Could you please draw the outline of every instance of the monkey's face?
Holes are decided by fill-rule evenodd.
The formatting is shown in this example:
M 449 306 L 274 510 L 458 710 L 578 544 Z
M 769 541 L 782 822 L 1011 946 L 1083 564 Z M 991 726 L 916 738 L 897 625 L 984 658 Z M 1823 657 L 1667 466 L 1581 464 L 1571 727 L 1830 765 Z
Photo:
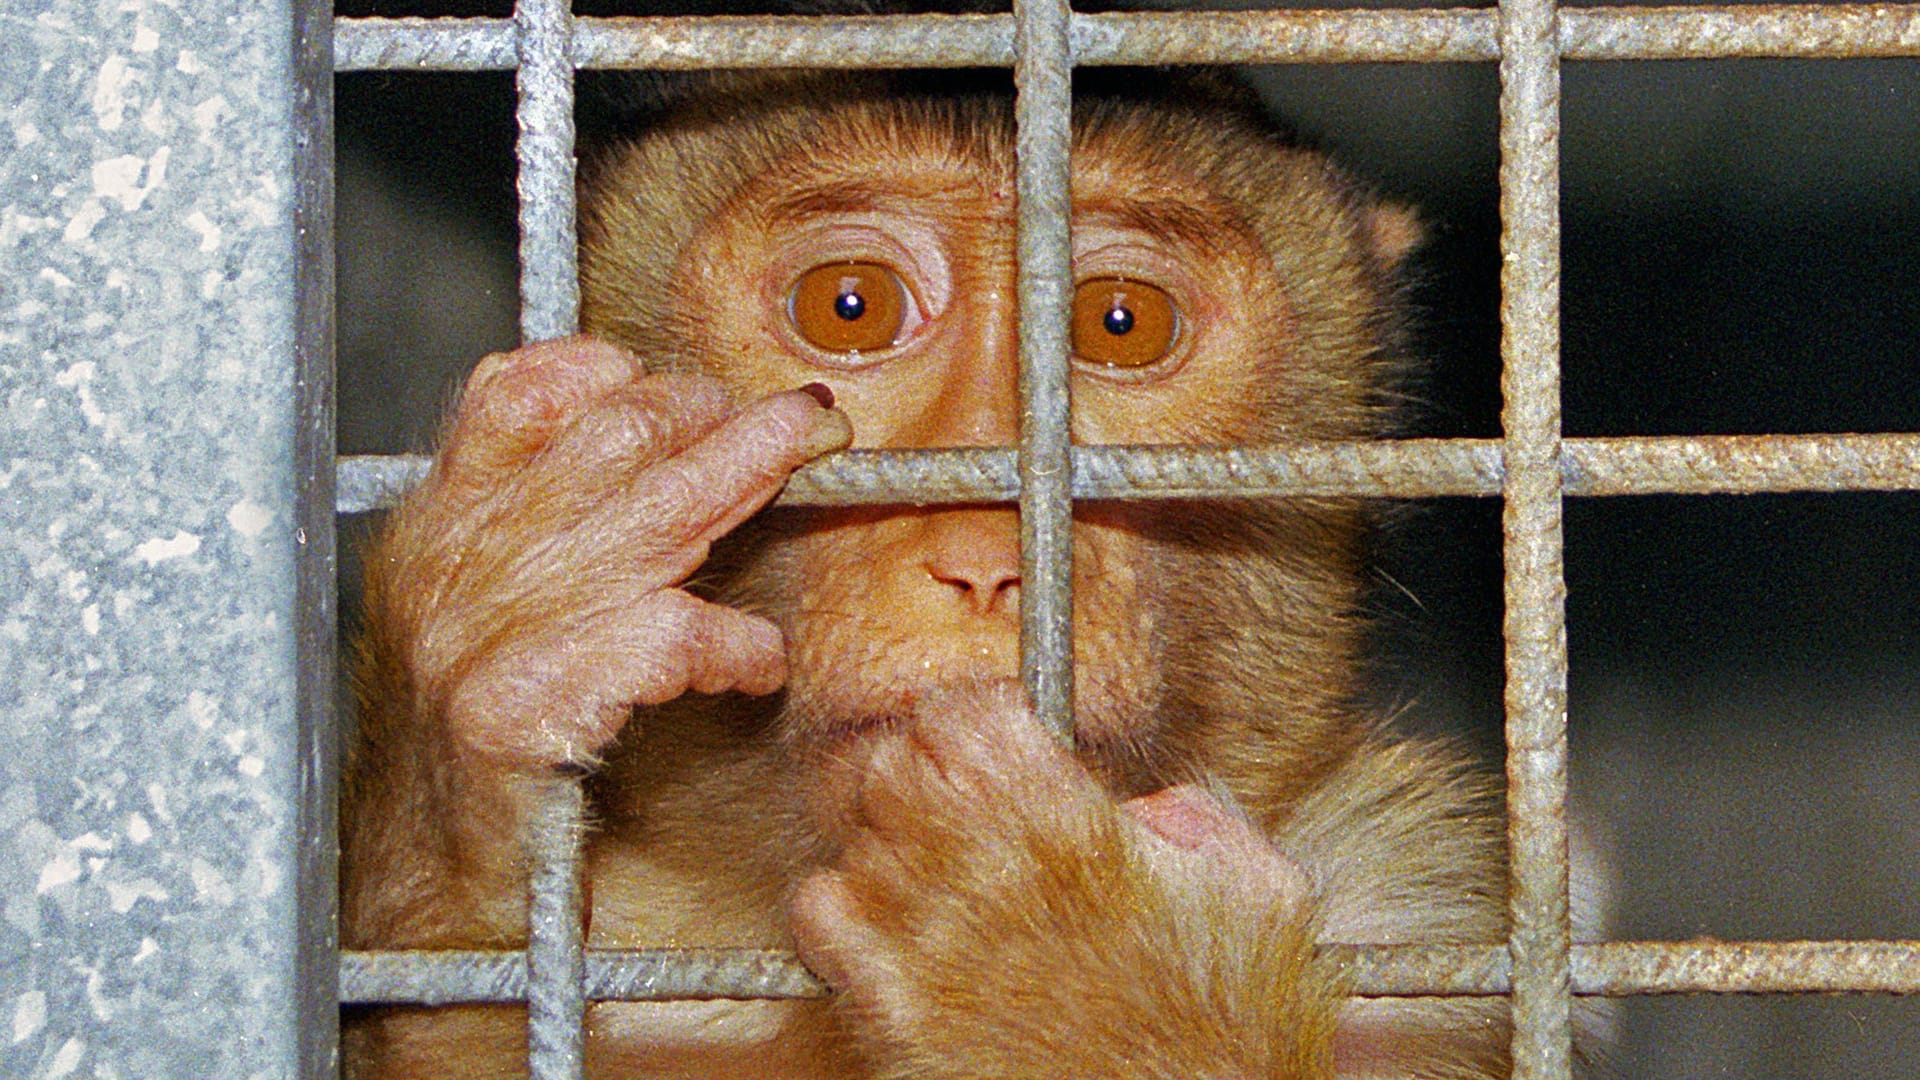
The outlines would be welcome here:
M 631 149 L 604 172 L 587 207 L 583 261 L 587 328 L 633 347 L 649 364 L 711 372 L 749 397 L 817 381 L 830 387 L 863 448 L 1011 446 L 1020 436 L 1014 173 L 1005 102 L 867 100 L 821 112 L 787 103 L 746 120 L 669 131 Z M 1073 438 L 1083 444 L 1215 444 L 1361 435 L 1372 427 L 1381 372 L 1383 262 L 1375 253 L 1369 211 L 1317 158 L 1274 142 L 1227 114 L 1203 136 L 1187 111 L 1093 106 L 1079 118 L 1073 162 Z M 1166 729 L 1233 712 L 1236 680 L 1259 679 L 1258 700 L 1283 690 L 1309 718 L 1348 693 L 1355 523 L 1351 507 L 1105 503 L 1080 507 L 1075 526 L 1076 709 L 1082 743 L 1115 776 L 1166 762 Z M 710 568 L 715 593 L 772 617 L 788 635 L 789 680 L 779 732 L 794 743 L 842 747 L 864 731 L 914 713 L 927 694 L 1017 677 L 1020 573 L 1016 510 L 1003 506 L 769 512 L 720 547 Z

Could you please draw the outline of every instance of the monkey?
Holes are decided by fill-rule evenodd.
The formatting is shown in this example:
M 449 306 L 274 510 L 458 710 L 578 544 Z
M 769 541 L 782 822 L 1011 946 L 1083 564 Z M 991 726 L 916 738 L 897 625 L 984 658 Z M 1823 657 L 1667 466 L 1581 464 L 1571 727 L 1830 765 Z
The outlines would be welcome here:
M 1008 446 L 1019 438 L 1011 97 L 993 76 L 727 73 L 689 79 L 646 105 L 643 125 L 585 166 L 580 215 L 581 334 L 486 357 L 466 381 L 429 476 L 393 514 L 371 550 L 354 677 L 361 710 L 344 780 L 341 921 L 348 948 L 524 948 L 528 831 L 536 798 L 556 774 L 585 774 L 587 944 L 596 948 L 751 946 L 794 950 L 833 991 L 824 1001 L 593 1003 L 586 1028 L 589 1076 L 948 1077 L 1495 1077 L 1507 1074 L 1508 1017 L 1497 999 L 1357 999 L 1318 943 L 1484 943 L 1504 940 L 1505 853 L 1498 784 L 1460 750 L 1395 734 L 1365 707 L 1366 551 L 1376 512 L 1359 499 L 1094 500 L 1073 509 L 1075 731 L 1065 744 L 1040 730 L 1018 691 L 1019 511 L 1002 504 L 764 509 L 798 466 L 839 449 Z M 1391 431 L 1408 360 L 1403 266 L 1421 236 L 1418 219 L 1287 135 L 1242 88 L 1204 73 L 1077 73 L 1072 120 L 1072 436 L 1080 444 L 1205 445 L 1378 437 Z M 384 1009 L 351 1018 L 344 1040 L 350 1075 L 524 1076 L 523 1008 Z

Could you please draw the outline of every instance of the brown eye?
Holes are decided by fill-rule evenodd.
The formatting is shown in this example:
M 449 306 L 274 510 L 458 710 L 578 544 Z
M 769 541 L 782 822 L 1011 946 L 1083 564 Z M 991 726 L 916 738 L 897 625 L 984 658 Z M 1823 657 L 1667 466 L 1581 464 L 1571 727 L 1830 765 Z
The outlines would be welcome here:
M 893 270 L 879 264 L 851 262 L 819 266 L 804 273 L 794 285 L 789 302 L 790 316 L 796 330 L 811 344 L 827 352 L 846 353 L 886 349 L 895 343 L 903 326 L 907 305 L 906 290 Z
M 1097 278 L 1081 282 L 1075 289 L 1071 328 L 1073 353 L 1085 361 L 1117 367 L 1136 368 L 1150 365 L 1165 357 L 1171 349 L 1179 321 L 1172 299 L 1161 289 L 1143 283 L 1117 278 Z

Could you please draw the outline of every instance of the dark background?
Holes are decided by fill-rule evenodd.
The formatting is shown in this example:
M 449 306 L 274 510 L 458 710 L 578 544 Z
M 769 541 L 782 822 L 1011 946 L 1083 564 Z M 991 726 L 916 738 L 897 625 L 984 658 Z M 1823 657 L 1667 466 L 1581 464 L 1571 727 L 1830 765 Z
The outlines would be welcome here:
M 1607 934 L 1620 938 L 1920 937 L 1920 493 L 1575 499 L 1566 508 L 1571 724 L 1578 831 L 1609 892 Z M 1562 102 L 1564 430 L 1568 436 L 1920 431 L 1920 61 L 1745 61 L 1566 63 Z M 342 453 L 424 450 L 457 377 L 482 353 L 515 343 L 511 75 L 342 75 L 338 87 Z M 1292 66 L 1247 72 L 1287 121 L 1394 197 L 1419 206 L 1432 234 L 1415 267 L 1422 353 L 1431 359 L 1409 434 L 1492 437 L 1498 434 L 1497 80 L 1493 65 Z M 1497 756 L 1500 719 L 1499 508 L 1494 500 L 1442 500 L 1406 509 L 1384 545 L 1382 700 L 1412 727 L 1454 731 Z M 1636 999 L 1620 1008 L 1603 1076 L 1891 1078 L 1920 1075 L 1920 1002 L 1872 997 L 1745 998 Z M 450 0 L 439 4 L 341 3 L 340 14 L 508 14 Z

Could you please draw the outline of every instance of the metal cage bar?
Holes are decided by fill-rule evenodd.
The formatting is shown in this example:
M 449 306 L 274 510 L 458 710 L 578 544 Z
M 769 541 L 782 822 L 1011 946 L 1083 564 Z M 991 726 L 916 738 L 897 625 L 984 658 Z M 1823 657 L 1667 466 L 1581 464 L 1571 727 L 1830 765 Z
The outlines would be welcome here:
M 512 26 L 516 59 L 517 183 L 521 245 L 519 263 L 522 338 L 529 343 L 576 333 L 579 307 L 575 179 L 574 66 L 570 60 L 573 23 L 569 0 L 517 0 Z M 526 983 L 529 1069 L 534 1080 L 578 1080 L 584 1069 L 586 995 L 584 981 L 581 843 L 585 797 L 577 779 L 558 779 L 545 786 L 532 828 Z
M 780 505 L 1020 501 L 1023 557 L 1022 673 L 1037 714 L 1061 731 L 1071 722 L 1071 507 L 1073 499 L 1315 495 L 1503 497 L 1506 507 L 1509 760 L 1513 935 L 1507 946 L 1330 946 L 1363 994 L 1507 995 L 1514 997 L 1516 1077 L 1565 1077 L 1570 1064 L 1570 996 L 1708 992 L 1920 992 L 1920 942 L 1676 943 L 1569 944 L 1564 810 L 1566 657 L 1560 511 L 1564 495 L 1920 489 L 1920 434 L 1561 439 L 1558 414 L 1557 67 L 1560 60 L 1920 56 L 1920 5 L 1790 5 L 1556 9 L 1550 0 L 1508 0 L 1497 10 L 1391 10 L 1073 14 L 1062 0 L 1021 0 L 1012 16 L 571 18 L 562 0 L 522 0 L 512 20 L 335 20 L 335 70 L 520 70 L 523 333 L 530 340 L 571 332 L 576 324 L 571 88 L 575 68 L 841 67 L 845 68 L 1012 66 L 1018 89 L 1022 436 L 1018 449 L 839 453 L 799 471 Z M 1073 65 L 1356 62 L 1500 61 L 1502 66 L 1503 349 L 1504 438 L 1212 448 L 1071 446 L 1065 374 L 1070 76 Z M 577 1076 L 584 1001 L 817 996 L 824 990 L 790 955 L 753 950 L 590 951 L 579 942 L 578 784 L 562 783 L 539 832 L 532 940 L 526 953 L 351 953 L 341 956 L 340 998 L 347 1003 L 530 1002 L 536 1076 Z M 347 514 L 389 506 L 426 468 L 420 457 L 342 459 L 336 509 Z
M 1073 14 L 1069 22 L 1069 43 L 1075 65 L 1217 64 L 1486 61 L 1499 59 L 1496 10 L 1488 9 L 1354 10 Z M 1012 65 L 1015 27 L 1011 16 L 581 18 L 577 20 L 571 56 L 576 66 L 675 69 L 718 67 L 968 67 Z M 1598 60 L 1769 57 L 1831 58 L 1920 56 L 1920 5 L 1806 4 L 1772 5 L 1576 8 L 1560 12 L 1558 50 L 1565 59 Z M 479 70 L 512 68 L 517 59 L 510 20 L 342 19 L 336 32 L 336 70 Z
M 13 1023 L 0 1051 L 0 1076 L 332 1077 L 335 1048 L 333 657 L 334 488 L 331 9 L 308 0 L 186 0 L 162 6 L 47 0 L 4 8 L 8 149 L 0 155 L 0 401 L 0 707 L 5 933 L 0 992 Z
M 1559 66 L 1555 0 L 1500 0 L 1500 164 L 1503 478 L 1507 781 L 1513 1073 L 1515 1080 L 1546 1080 L 1571 1075 L 1569 854 L 1565 815 L 1567 792 L 1566 699 L 1567 674 L 1560 417 L 1559 200 Z
M 1072 460 L 1069 449 L 1068 307 L 1071 299 L 1070 180 L 1071 103 L 1067 0 L 1014 0 L 1017 48 L 1014 64 L 1018 210 L 1019 393 L 1022 405 L 1018 454 L 1021 567 L 1021 670 L 1028 703 L 1041 723 L 1063 737 L 1071 737 L 1073 700 L 1072 603 Z
M 1920 941 L 1703 942 L 1578 943 L 1571 948 L 1571 989 L 1575 995 L 1608 997 L 1711 993 L 1920 993 Z M 585 952 L 585 982 L 592 1000 L 656 1001 L 706 997 L 777 999 L 818 997 L 826 991 L 791 954 L 747 948 Z M 518 952 L 401 951 L 342 953 L 340 999 L 347 1004 L 419 1003 L 428 1005 L 518 1002 L 526 998 L 526 957 Z M 1382 946 L 1328 945 L 1320 950 L 1337 959 L 1358 995 L 1500 996 L 1511 992 L 1511 954 L 1506 946 Z
M 1074 499 L 1332 495 L 1402 498 L 1498 495 L 1505 479 L 1501 444 L 1498 440 L 1451 439 L 1211 448 L 1072 446 Z M 1565 438 L 1559 467 L 1567 496 L 1597 496 L 1920 490 L 1920 434 Z M 1012 501 L 1019 491 L 1015 453 L 1005 449 L 848 451 L 799 469 L 775 503 L 779 506 Z M 337 512 L 348 515 L 388 508 L 424 476 L 431 459 L 418 455 L 357 455 L 340 459 Z

